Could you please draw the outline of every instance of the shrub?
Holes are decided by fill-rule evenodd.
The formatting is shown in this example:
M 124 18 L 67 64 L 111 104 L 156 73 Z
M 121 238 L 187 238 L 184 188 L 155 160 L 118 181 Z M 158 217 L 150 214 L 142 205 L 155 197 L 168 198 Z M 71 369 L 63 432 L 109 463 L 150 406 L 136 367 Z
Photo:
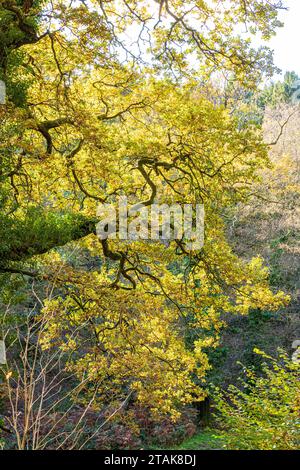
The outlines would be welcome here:
M 258 350 L 254 350 L 269 362 L 264 362 L 262 369 L 263 375 L 259 376 L 250 369 L 245 369 L 245 378 L 240 389 L 235 386 L 230 386 L 227 392 L 217 390 L 216 398 L 217 418 L 226 436 L 226 447 L 232 449 L 251 449 L 266 450 L 299 449 L 300 443 L 300 386 L 299 365 L 292 362 L 284 351 L 280 351 L 277 359 L 270 357 Z

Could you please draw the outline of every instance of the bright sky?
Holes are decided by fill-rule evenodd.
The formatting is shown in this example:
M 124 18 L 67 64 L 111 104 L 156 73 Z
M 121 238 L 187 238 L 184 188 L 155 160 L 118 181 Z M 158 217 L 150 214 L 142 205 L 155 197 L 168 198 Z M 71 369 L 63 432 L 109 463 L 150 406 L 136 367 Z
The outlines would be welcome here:
M 289 8 L 289 10 L 280 12 L 280 20 L 285 24 L 283 28 L 278 29 L 277 35 L 268 43 L 269 47 L 274 50 L 274 63 L 281 69 L 283 73 L 287 71 L 294 71 L 300 75 L 300 52 L 298 48 L 300 43 L 300 0 L 286 0 L 286 4 Z

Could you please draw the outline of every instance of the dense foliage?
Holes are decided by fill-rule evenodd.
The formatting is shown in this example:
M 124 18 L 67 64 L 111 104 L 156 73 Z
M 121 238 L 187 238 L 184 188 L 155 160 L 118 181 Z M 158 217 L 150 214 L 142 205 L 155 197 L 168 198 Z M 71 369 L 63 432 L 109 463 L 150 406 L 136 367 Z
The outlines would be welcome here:
M 265 47 L 252 49 L 250 36 L 260 33 L 265 41 L 271 37 L 279 23 L 276 15 L 283 2 L 233 0 L 226 2 L 183 1 L 95 0 L 84 2 L 2 0 L 0 4 L 0 77 L 6 85 L 7 95 L 6 105 L 0 105 L 0 243 L 0 275 L 3 334 L 13 343 L 16 335 L 10 324 L 23 326 L 24 313 L 36 327 L 42 322 L 43 328 L 38 334 L 38 354 L 59 354 L 64 364 L 64 371 L 80 384 L 80 393 L 72 394 L 79 405 L 99 410 L 124 407 L 133 402 L 158 419 L 178 420 L 184 406 L 204 399 L 207 373 L 210 367 L 208 351 L 217 347 L 225 322 L 223 316 L 246 315 L 254 309 L 276 311 L 288 303 L 289 297 L 276 284 L 276 291 L 269 285 L 269 271 L 258 252 L 248 259 L 238 256 L 228 240 L 226 214 L 237 206 L 250 204 L 265 171 L 272 168 L 259 120 L 241 119 L 240 109 L 235 109 L 235 89 L 254 93 L 261 79 L 273 74 L 272 53 Z M 127 196 L 131 204 L 140 203 L 146 208 L 155 202 L 171 204 L 202 203 L 205 208 L 205 243 L 203 249 L 189 251 L 184 238 L 164 244 L 147 240 L 128 242 L 116 239 L 100 240 L 96 237 L 97 208 L 100 203 L 115 203 L 120 195 Z M 20 438 L 19 447 L 38 447 L 27 422 L 27 435 Z M 220 92 L 219 82 L 228 84 L 226 103 L 214 99 Z M 236 24 L 247 25 L 247 37 L 236 32 Z M 15 376 L 9 362 L 5 380 Z M 242 111 L 246 115 L 247 101 Z
M 227 393 L 219 394 L 216 400 L 219 411 L 222 415 L 221 422 L 226 428 L 226 447 L 233 449 L 251 449 L 266 450 L 299 449 L 300 437 L 300 402 L 299 379 L 299 364 L 292 362 L 285 353 L 280 353 L 278 361 L 259 351 L 255 351 L 261 355 L 271 364 L 265 363 L 263 367 L 264 376 L 257 376 L 251 369 L 246 369 L 242 389 L 232 385 Z

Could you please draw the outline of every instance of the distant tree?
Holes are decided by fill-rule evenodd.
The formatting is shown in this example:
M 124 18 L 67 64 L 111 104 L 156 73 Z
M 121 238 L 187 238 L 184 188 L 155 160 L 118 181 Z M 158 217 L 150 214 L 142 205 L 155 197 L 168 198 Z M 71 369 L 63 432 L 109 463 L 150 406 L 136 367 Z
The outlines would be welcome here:
M 283 80 L 279 80 L 268 85 L 264 88 L 262 92 L 257 99 L 257 103 L 260 108 L 264 109 L 268 106 L 275 107 L 283 103 L 290 103 L 294 90 L 293 86 L 296 81 L 300 78 L 295 72 L 286 72 L 284 76 Z

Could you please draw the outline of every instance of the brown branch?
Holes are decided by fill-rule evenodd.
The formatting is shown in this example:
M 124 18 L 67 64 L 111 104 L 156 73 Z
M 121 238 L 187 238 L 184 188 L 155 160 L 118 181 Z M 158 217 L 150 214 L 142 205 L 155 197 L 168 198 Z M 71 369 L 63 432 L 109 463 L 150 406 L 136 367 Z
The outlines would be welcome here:
M 266 145 L 271 146 L 275 146 L 279 141 L 283 134 L 284 129 L 285 127 L 288 123 L 290 119 L 298 110 L 299 109 L 295 110 L 290 114 L 283 124 L 279 124 L 280 126 L 280 131 L 276 139 L 272 142 Z
M 51 136 L 49 132 L 51 129 L 60 127 L 61 126 L 67 124 L 72 124 L 75 122 L 74 121 L 67 117 L 62 117 L 52 120 L 51 120 L 40 122 L 35 125 L 32 125 L 31 129 L 35 130 L 41 133 L 45 139 L 46 140 L 47 150 L 47 154 L 51 154 L 52 153 L 53 145 Z
M 38 278 L 38 272 L 36 271 L 33 272 L 21 269 L 15 268 L 5 267 L 1 267 L 0 265 L 0 273 L 4 273 L 19 274 L 36 278 L 37 276 Z

